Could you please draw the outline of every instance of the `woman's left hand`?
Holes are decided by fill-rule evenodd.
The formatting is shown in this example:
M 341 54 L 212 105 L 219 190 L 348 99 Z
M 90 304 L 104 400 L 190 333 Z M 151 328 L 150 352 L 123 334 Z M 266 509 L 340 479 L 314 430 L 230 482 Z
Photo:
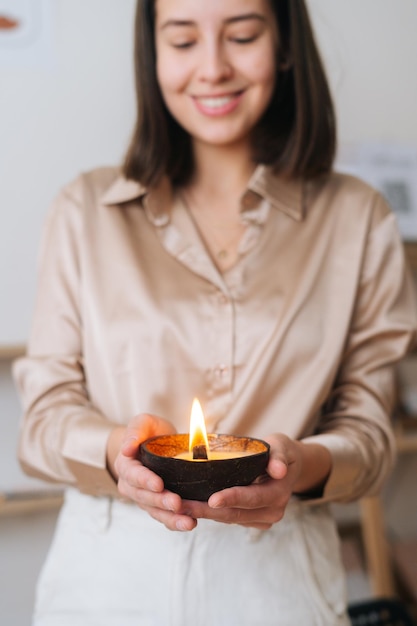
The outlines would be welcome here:
M 228 488 L 212 495 L 207 503 L 195 501 L 183 501 L 182 513 L 195 519 L 203 518 L 225 523 L 241 525 L 266 530 L 283 518 L 287 504 L 294 493 L 300 493 L 324 483 L 330 472 L 331 466 L 331 456 L 327 449 L 318 444 L 306 444 L 293 440 L 282 434 L 277 434 L 264 439 L 270 444 L 270 457 L 266 474 L 248 486 Z

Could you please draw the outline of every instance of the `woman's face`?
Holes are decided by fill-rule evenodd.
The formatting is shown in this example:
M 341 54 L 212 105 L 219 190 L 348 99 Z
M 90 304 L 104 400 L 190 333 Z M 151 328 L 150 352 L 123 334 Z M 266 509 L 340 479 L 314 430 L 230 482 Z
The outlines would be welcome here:
M 274 89 L 276 69 L 277 28 L 269 0 L 155 0 L 156 10 L 156 29 L 157 77 L 166 106 L 181 126 L 193 137 L 194 141 L 223 146 L 248 142 L 250 132 L 261 117 L 269 103 Z

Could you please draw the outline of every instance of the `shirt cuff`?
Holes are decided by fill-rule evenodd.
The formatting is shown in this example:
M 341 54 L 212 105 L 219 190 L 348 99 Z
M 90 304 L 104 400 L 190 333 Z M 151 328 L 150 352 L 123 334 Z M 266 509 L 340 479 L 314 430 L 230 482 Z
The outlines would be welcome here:
M 362 472 L 363 461 L 359 452 L 353 444 L 344 437 L 331 433 L 324 433 L 302 439 L 301 441 L 306 444 L 310 443 L 319 444 L 327 448 L 331 454 L 332 460 L 332 468 L 329 476 L 323 488 L 321 497 L 319 498 L 320 502 L 329 502 L 334 501 L 345 502 L 352 501 L 356 496 L 356 487 L 359 478 Z
M 75 432 L 68 431 L 62 451 L 64 458 L 69 469 L 76 479 L 78 488 L 83 492 L 92 495 L 102 495 L 122 498 L 115 482 L 107 467 L 106 456 L 107 442 L 111 432 L 117 425 L 107 422 L 100 422 L 93 415 L 90 421 L 83 423 L 82 436 L 80 438 L 80 431 L 76 429 Z

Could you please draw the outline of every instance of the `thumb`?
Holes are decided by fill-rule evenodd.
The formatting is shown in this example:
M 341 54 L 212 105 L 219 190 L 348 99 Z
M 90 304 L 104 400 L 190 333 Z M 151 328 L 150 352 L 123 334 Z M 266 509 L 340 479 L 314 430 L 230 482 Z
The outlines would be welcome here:
M 270 445 L 270 452 L 269 461 L 267 469 L 268 474 L 274 479 L 282 479 L 287 476 L 290 463 L 290 440 L 286 435 L 280 434 L 275 434 L 265 439 Z
M 132 436 L 124 439 L 122 443 L 120 448 L 121 452 L 124 456 L 131 457 L 131 458 L 135 457 L 139 446 L 141 442 L 138 436 Z
M 166 434 L 175 434 L 175 429 L 171 423 L 166 420 L 150 414 L 139 414 L 130 421 L 126 429 L 124 438 L 121 447 L 122 454 L 129 457 L 135 457 L 140 443 L 151 437 Z
M 271 478 L 276 479 L 284 479 L 288 472 L 288 466 L 286 461 L 283 455 L 278 454 L 271 456 L 268 464 L 267 471 Z

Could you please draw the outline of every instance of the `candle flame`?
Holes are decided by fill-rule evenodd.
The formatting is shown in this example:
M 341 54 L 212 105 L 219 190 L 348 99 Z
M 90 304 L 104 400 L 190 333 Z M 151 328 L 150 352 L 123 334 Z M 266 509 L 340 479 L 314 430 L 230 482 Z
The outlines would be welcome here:
M 206 445 L 207 455 L 209 452 L 209 447 L 203 411 L 197 398 L 194 398 L 191 411 L 190 422 L 189 445 L 189 451 L 192 452 L 194 447 L 198 445 Z

